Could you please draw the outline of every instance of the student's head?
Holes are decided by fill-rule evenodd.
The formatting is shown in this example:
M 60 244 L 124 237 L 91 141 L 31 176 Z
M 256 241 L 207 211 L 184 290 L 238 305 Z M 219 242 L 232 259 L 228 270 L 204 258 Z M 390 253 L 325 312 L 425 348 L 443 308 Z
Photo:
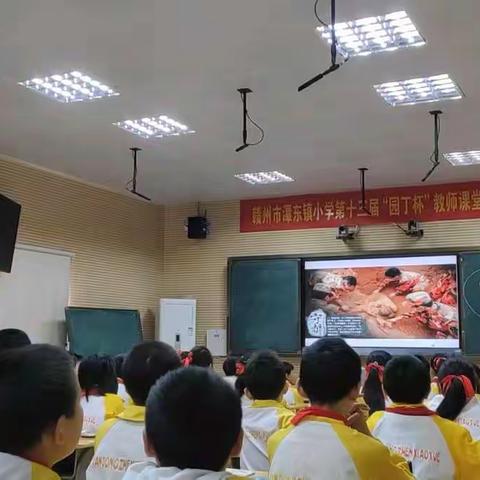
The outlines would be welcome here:
M 213 363 L 213 359 L 211 353 L 207 347 L 203 346 L 195 346 L 190 352 L 190 365 L 193 366 L 203 367 L 207 368 L 211 367 Z
M 430 363 L 430 367 L 434 375 L 437 376 L 443 364 L 447 359 L 446 355 L 441 353 L 437 353 L 431 357 Z
M 169 345 L 163 342 L 151 341 L 147 341 L 137 345 L 128 353 L 123 366 L 123 378 L 126 390 L 132 399 L 135 405 L 144 406 L 151 388 L 157 380 L 169 371 L 180 367 L 181 363 L 180 359 L 176 351 Z
M 414 356 L 420 360 L 423 364 L 427 371 L 430 372 L 430 363 L 425 356 L 424 356 L 420 354 L 415 354 Z
M 9 328 L 0 330 L 0 352 L 7 349 L 23 347 L 31 344 L 30 338 L 28 336 L 24 331 L 18 329 L 12 328 Z
M 123 366 L 125 359 L 126 355 L 124 354 L 119 354 L 114 357 L 115 370 L 117 378 L 124 380 L 123 379 Z
M 224 360 L 223 365 L 223 369 L 225 376 L 235 376 L 236 374 L 236 368 L 237 360 L 235 357 L 229 356 Z
M 342 278 L 342 282 L 343 288 L 349 291 L 353 291 L 356 288 L 357 284 L 357 280 L 355 276 L 354 276 L 348 275 L 350 276 L 345 276 Z
M 178 369 L 167 374 L 151 389 L 147 402 L 146 419 L 146 449 L 150 455 L 155 456 L 160 464 L 165 467 L 176 467 L 180 469 L 200 469 L 218 471 L 223 469 L 231 454 L 237 454 L 241 443 L 241 410 L 240 401 L 234 390 L 219 376 L 209 369 L 194 367 L 183 369 Z
M 389 361 L 385 368 L 384 379 L 384 390 L 394 403 L 414 404 L 421 404 L 430 392 L 430 376 L 428 371 L 421 360 L 414 356 L 399 356 Z
M 265 350 L 254 353 L 247 363 L 245 374 L 245 385 L 252 398 L 260 400 L 278 400 L 284 390 L 286 382 L 285 370 L 282 362 L 276 353 L 272 351 Z
M 437 413 L 443 417 L 451 420 L 455 420 L 470 399 L 474 397 L 476 392 L 478 380 L 473 365 L 461 358 L 453 358 L 444 362 L 438 374 L 438 381 L 444 398 L 437 409 Z
M 400 269 L 396 267 L 391 267 L 387 269 L 386 269 L 384 274 L 387 280 L 399 280 L 401 273 Z
M 363 393 L 364 399 L 369 408 L 371 414 L 377 411 L 381 411 L 385 410 L 385 397 L 383 389 L 383 379 L 385 366 L 392 358 L 391 354 L 382 350 L 375 350 L 370 353 L 367 358 L 365 372 L 366 376 L 363 389 Z
M 83 414 L 80 404 L 80 391 L 73 367 L 72 359 L 67 352 L 54 346 L 38 344 L 0 352 L 0 451 L 6 453 L 27 458 L 50 467 L 55 463 L 69 455 L 75 449 L 82 427 Z
M 361 377 L 361 361 L 357 353 L 343 340 L 339 338 L 323 338 L 305 348 L 302 354 L 300 373 L 300 385 L 312 404 L 323 405 L 332 405 L 342 403 L 348 411 L 358 396 Z
M 81 388 L 88 400 L 89 395 L 99 396 L 103 396 L 108 393 L 112 393 L 116 394 L 118 390 L 118 386 L 115 368 L 115 364 L 112 358 L 108 356 L 101 356 L 93 355 L 82 359 L 78 367 L 78 377 Z
M 293 373 L 295 366 L 291 363 L 283 360 L 283 364 L 287 381 L 292 385 L 296 385 L 296 379 Z

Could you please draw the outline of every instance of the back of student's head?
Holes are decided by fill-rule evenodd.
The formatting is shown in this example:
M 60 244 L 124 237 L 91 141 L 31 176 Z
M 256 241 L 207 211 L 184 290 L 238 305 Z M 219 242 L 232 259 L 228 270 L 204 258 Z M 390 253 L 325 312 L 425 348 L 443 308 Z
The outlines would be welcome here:
M 9 328 L 0 330 L 0 352 L 7 349 L 23 347 L 31 344 L 30 338 L 28 336 L 24 331 L 18 329 L 12 328 Z
M 430 375 L 428 371 L 421 360 L 414 356 L 409 355 L 396 357 L 389 361 L 385 368 L 384 379 L 384 387 L 385 391 L 392 401 L 396 403 L 415 404 L 421 404 L 430 392 Z
M 367 358 L 365 371 L 366 377 L 363 388 L 363 393 L 364 399 L 369 408 L 371 414 L 377 411 L 381 411 L 385 410 L 385 397 L 383 389 L 383 381 L 384 369 L 386 365 L 392 358 L 391 354 L 382 350 L 377 350 L 370 353 Z
M 286 378 L 284 365 L 276 353 L 268 350 L 255 352 L 248 361 L 245 372 L 245 384 L 252 397 L 259 400 L 277 400 L 280 396 L 285 386 Z
M 217 471 L 223 469 L 240 434 L 242 413 L 239 399 L 232 387 L 210 369 L 193 367 L 185 369 L 180 369 L 167 373 L 151 390 L 147 401 L 146 422 L 146 432 L 149 445 L 153 449 L 160 464 L 165 467 L 190 468 Z
M 123 367 L 123 378 L 126 390 L 135 404 L 141 406 L 145 405 L 150 390 L 157 380 L 168 372 L 181 366 L 181 361 L 176 351 L 169 345 L 165 343 L 156 341 L 148 341 L 137 345 L 130 351 L 125 360 Z
M 123 379 L 123 366 L 126 356 L 126 354 L 119 354 L 114 357 L 115 371 L 117 378 Z
M 78 377 L 81 388 L 87 399 L 91 394 L 103 396 L 108 393 L 112 393 L 116 394 L 118 390 L 118 386 L 115 368 L 115 364 L 112 358 L 108 356 L 102 356 L 92 355 L 81 360 L 78 369 Z
M 294 365 L 292 363 L 285 361 L 282 362 L 284 367 L 285 373 L 287 377 L 292 373 L 294 369 Z
M 361 363 L 359 355 L 341 338 L 324 338 L 317 341 L 303 350 L 300 371 L 300 384 L 310 401 L 315 404 L 331 404 L 343 399 L 356 387 L 360 385 L 361 373 Z
M 224 361 L 222 366 L 225 376 L 235 376 L 236 374 L 236 367 L 237 361 L 236 357 L 228 356 Z
M 68 438 L 64 438 L 65 445 L 62 457 L 68 455 L 74 448 L 80 434 L 82 419 L 81 410 L 78 404 L 79 391 L 70 355 L 62 349 L 49 345 L 36 344 L 16 349 L 11 349 L 0 353 L 0 452 L 21 456 L 39 444 L 46 435 L 55 431 L 58 422 L 63 416 L 67 419 L 77 418 L 77 431 L 72 431 L 73 438 L 68 437 L 73 444 L 68 445 Z
M 207 368 L 211 367 L 213 363 L 213 359 L 211 353 L 207 347 L 203 346 L 195 346 L 190 352 L 190 365 L 193 366 L 203 367 Z
M 466 360 L 459 358 L 453 358 L 444 362 L 438 374 L 438 380 L 444 398 L 437 409 L 437 413 L 441 416 L 451 420 L 455 420 L 467 403 L 475 394 L 477 386 L 477 379 L 474 367 Z
M 439 371 L 443 364 L 447 359 L 447 354 L 437 353 L 431 357 L 430 364 L 430 366 L 432 370 L 435 375 L 438 375 Z

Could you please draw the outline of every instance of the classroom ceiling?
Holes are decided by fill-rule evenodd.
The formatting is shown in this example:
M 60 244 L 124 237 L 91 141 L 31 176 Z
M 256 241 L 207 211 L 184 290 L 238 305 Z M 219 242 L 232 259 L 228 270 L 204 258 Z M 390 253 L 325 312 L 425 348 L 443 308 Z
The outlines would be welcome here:
M 442 111 L 441 151 L 480 150 L 478 127 L 480 123 L 480 32 L 478 28 L 479 0 L 337 0 L 337 22 L 405 9 L 428 43 L 423 47 L 350 59 L 344 67 L 300 94 L 296 87 L 329 65 L 329 48 L 316 37 L 312 0 L 41 0 L 3 1 L 0 18 L 0 153 L 121 191 L 131 174 L 130 146 L 141 146 L 139 189 L 159 203 L 217 200 L 358 189 L 358 167 L 369 167 L 368 186 L 373 187 L 418 184 L 429 166 L 428 158 L 433 148 L 433 122 L 427 111 L 439 107 Z M 463 100 L 392 108 L 376 95 L 372 84 L 443 73 L 449 73 L 466 93 Z M 117 89 L 121 95 L 88 103 L 60 104 L 17 85 L 17 81 L 80 69 Z M 196 135 L 145 140 L 112 126 L 112 122 L 165 113 L 196 130 Z M 249 114 L 266 129 L 263 144 L 235 153 L 235 148 L 241 144 L 241 104 L 238 87 L 250 87 L 254 92 L 249 98 Z M 253 187 L 234 178 L 235 173 L 279 170 L 297 179 L 293 183 Z M 429 182 L 434 183 L 480 179 L 480 166 L 452 167 L 444 161 Z M 329 0 L 319 0 L 319 13 L 329 19 Z

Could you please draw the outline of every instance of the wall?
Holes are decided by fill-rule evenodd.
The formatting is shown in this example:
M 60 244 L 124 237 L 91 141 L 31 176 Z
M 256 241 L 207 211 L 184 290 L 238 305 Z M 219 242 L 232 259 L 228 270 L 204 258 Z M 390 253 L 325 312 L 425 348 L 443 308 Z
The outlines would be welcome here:
M 145 338 L 154 338 L 154 313 L 157 307 L 161 283 L 163 248 L 163 208 L 135 200 L 123 195 L 99 188 L 15 162 L 0 160 L 0 192 L 22 204 L 22 211 L 18 242 L 25 244 L 63 250 L 74 254 L 71 277 L 70 304 L 74 306 L 134 308 L 141 310 Z
M 403 250 L 453 248 L 475 249 L 480 246 L 480 220 L 449 221 L 424 224 L 425 238 L 421 240 L 408 239 L 399 229 L 392 225 L 373 226 L 363 228 L 359 238 L 349 245 L 335 239 L 336 229 L 325 229 L 239 234 L 239 201 L 205 204 L 211 226 L 211 233 L 207 240 L 187 240 L 184 230 L 184 219 L 196 211 L 196 207 L 192 205 L 165 207 L 164 282 L 162 288 L 162 296 L 190 296 L 198 299 L 197 334 L 197 343 L 204 343 L 207 328 L 225 328 L 227 315 L 226 274 L 227 258 L 231 256 L 268 255 L 282 254 L 323 255 L 356 254 L 367 252 L 371 253 L 386 250 Z

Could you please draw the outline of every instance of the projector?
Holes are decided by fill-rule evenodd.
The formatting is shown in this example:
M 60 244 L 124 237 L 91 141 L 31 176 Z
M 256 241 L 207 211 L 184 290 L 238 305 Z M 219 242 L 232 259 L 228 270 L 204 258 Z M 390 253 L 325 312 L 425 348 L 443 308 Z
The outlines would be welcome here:
M 338 230 L 336 238 L 336 239 L 345 241 L 354 239 L 358 236 L 360 229 L 358 225 L 349 226 L 347 225 L 342 225 L 338 227 Z

